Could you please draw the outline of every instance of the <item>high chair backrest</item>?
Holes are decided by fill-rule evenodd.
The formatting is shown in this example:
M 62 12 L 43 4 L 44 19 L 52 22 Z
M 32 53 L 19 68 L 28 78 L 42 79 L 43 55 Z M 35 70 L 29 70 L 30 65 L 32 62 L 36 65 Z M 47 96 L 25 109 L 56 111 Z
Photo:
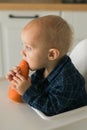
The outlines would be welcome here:
M 85 78 L 86 86 L 85 84 L 86 90 L 87 92 L 87 39 L 84 40 L 80 41 L 75 47 L 72 51 L 70 55 L 72 61 L 76 67 L 83 76 Z

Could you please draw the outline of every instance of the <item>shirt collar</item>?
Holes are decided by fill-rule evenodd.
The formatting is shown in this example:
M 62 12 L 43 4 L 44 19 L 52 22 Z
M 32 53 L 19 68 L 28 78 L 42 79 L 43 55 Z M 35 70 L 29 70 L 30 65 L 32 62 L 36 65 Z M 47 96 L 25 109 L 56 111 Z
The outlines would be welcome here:
M 56 75 L 58 75 L 65 64 L 70 58 L 66 55 L 64 55 L 60 61 L 59 61 L 57 65 L 52 72 L 48 75 L 47 80 L 50 82 L 54 79 Z

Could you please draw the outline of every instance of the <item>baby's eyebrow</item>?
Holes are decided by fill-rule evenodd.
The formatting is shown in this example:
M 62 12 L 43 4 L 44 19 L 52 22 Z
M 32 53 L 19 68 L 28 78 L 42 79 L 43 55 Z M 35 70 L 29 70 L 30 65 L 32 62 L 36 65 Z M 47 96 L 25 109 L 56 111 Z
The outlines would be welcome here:
M 24 41 L 21 42 L 22 46 L 34 47 L 36 47 L 32 44 L 27 42 L 22 42 Z

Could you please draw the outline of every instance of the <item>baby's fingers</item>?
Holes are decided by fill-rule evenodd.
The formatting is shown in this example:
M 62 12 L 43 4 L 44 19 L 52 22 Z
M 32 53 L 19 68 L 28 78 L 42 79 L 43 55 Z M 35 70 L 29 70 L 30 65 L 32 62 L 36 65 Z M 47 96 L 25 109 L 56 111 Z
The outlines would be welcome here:
M 19 66 L 15 66 L 13 69 L 15 73 L 21 73 L 20 67 Z
M 11 81 L 13 78 L 13 76 L 7 74 L 6 76 L 6 80 L 7 79 Z
M 18 79 L 22 80 L 20 81 L 26 80 L 25 77 L 18 73 L 16 75 Z
M 14 75 L 15 77 L 15 72 L 11 70 L 10 70 L 8 74 L 7 73 L 6 77 L 8 80 L 12 80 L 13 78 Z

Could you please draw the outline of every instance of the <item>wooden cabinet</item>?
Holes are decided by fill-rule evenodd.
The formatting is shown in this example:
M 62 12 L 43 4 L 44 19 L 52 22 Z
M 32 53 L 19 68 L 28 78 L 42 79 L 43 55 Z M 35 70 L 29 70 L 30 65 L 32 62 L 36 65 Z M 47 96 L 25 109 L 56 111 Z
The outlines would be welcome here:
M 9 70 L 10 69 L 14 66 L 18 64 L 22 57 L 21 58 L 20 52 L 22 48 L 21 39 L 21 31 L 22 29 L 29 21 L 38 16 L 38 17 L 50 14 L 60 15 L 60 12 L 58 11 L 40 11 L 42 12 L 38 11 L 0 11 L 0 76 L 5 76 L 6 74 Z

